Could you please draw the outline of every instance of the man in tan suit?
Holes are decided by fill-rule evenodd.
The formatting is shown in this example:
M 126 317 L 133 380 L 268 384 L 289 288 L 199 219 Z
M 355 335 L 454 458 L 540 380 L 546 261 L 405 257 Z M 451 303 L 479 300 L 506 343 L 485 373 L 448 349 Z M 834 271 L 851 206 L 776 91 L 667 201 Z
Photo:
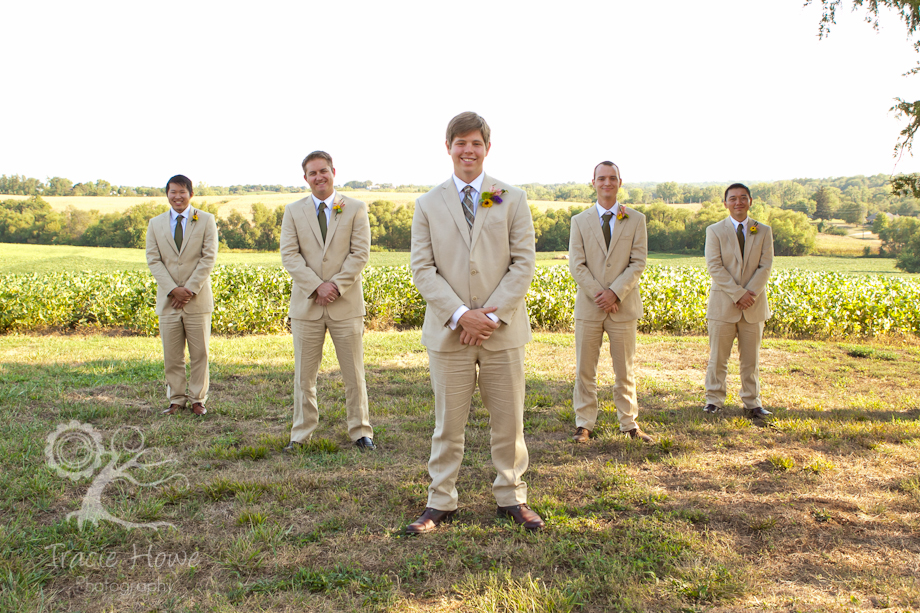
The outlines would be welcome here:
M 653 439 L 642 431 L 636 422 L 638 411 L 634 370 L 637 322 L 644 312 L 638 283 L 647 261 L 647 236 L 645 215 L 618 203 L 617 194 L 622 182 L 618 167 L 613 162 L 605 161 L 596 166 L 592 183 L 597 193 L 597 204 L 572 218 L 570 231 L 569 268 L 578 286 L 575 309 L 576 353 L 576 379 L 573 396 L 573 405 L 576 416 L 575 442 L 586 443 L 595 427 L 598 410 L 596 378 L 599 355 L 604 333 L 608 336 L 615 379 L 614 395 L 620 430 L 628 436 L 653 444 Z
M 452 176 L 416 201 L 412 231 L 411 265 L 414 283 L 427 303 L 421 341 L 428 348 L 430 376 L 435 397 L 436 423 L 428 467 L 432 479 L 426 511 L 405 530 L 412 535 L 427 532 L 453 516 L 459 503 L 455 484 L 463 456 L 464 432 L 477 379 L 483 402 L 490 415 L 492 460 L 498 474 L 492 486 L 500 514 L 530 530 L 542 529 L 544 521 L 527 506 L 527 487 L 521 477 L 530 462 L 523 435 L 524 369 L 525 346 L 532 336 L 524 299 L 535 272 L 534 228 L 524 192 L 484 174 L 482 166 L 490 148 L 490 128 L 483 118 L 469 111 L 453 118 L 447 128 L 446 147 L 455 168 Z
M 752 202 L 750 191 L 746 186 L 737 183 L 728 187 L 724 196 L 724 204 L 730 214 L 727 219 L 707 227 L 705 251 L 707 265 L 712 281 L 707 311 L 710 347 L 710 358 L 705 381 L 706 397 L 705 413 L 716 413 L 722 408 L 726 395 L 727 364 L 734 340 L 737 336 L 740 361 L 741 397 L 744 407 L 752 417 L 763 418 L 772 414 L 762 407 L 759 382 L 759 352 L 765 320 L 771 316 L 766 291 L 774 254 L 771 228 L 750 218 L 747 214 Z
M 316 393 L 316 383 L 327 329 L 332 339 L 345 386 L 348 435 L 362 451 L 375 449 L 369 415 L 363 356 L 363 340 L 365 311 L 361 274 L 370 257 L 370 227 L 366 203 L 337 194 L 333 185 L 335 170 L 330 154 L 315 150 L 302 161 L 304 176 L 311 189 L 311 195 L 286 206 L 283 218 L 280 241 L 282 263 L 293 279 L 289 312 L 295 352 L 295 386 L 293 423 L 290 442 L 284 449 L 293 453 L 317 429 L 319 416 Z
M 170 406 L 162 413 L 175 415 L 191 401 L 193 415 L 202 416 L 207 412 L 205 407 L 209 386 L 208 348 L 214 304 L 209 276 L 214 266 L 218 247 L 218 236 L 214 215 L 190 207 L 193 190 L 191 181 L 183 175 L 176 175 L 167 182 L 167 196 L 171 209 L 151 219 L 146 233 L 146 255 L 148 266 L 157 283 L 156 311 L 163 346 L 165 374 Z M 186 344 L 188 348 L 191 370 L 186 394 L 185 357 Z

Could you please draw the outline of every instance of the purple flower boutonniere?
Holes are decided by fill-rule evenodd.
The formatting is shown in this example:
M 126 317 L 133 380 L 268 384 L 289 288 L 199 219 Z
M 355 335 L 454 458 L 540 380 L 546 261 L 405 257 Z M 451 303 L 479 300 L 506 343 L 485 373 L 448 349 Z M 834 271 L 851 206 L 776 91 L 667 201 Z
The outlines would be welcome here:
M 755 235 L 758 233 L 758 227 L 759 225 L 757 221 L 754 221 L 752 225 L 749 230 L 750 234 Z
M 616 214 L 616 218 L 617 220 L 628 219 L 629 217 L 628 212 L 627 214 L 624 206 L 619 204 L 619 208 Z
M 332 209 L 333 209 L 336 219 L 342 212 L 344 202 L 345 201 L 341 199 L 336 202 L 334 202 Z
M 481 194 L 480 206 L 487 208 L 491 207 L 494 204 L 499 204 L 503 202 L 501 196 L 508 192 L 504 189 L 497 190 L 494 184 L 491 191 L 486 191 Z

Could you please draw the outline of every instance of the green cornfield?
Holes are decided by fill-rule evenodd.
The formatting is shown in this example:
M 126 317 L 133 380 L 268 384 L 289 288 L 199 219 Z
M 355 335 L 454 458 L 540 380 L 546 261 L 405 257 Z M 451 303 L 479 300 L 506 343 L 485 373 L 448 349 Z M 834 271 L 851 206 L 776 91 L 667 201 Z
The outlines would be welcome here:
M 773 314 L 765 329 L 772 336 L 828 338 L 920 333 L 920 283 L 887 276 L 853 276 L 837 273 L 784 270 L 773 273 L 768 288 Z M 154 312 L 156 284 L 148 272 L 126 271 L 8 275 L 0 279 L 0 333 L 87 328 L 117 328 L 147 335 L 157 334 L 157 318 Z M 292 280 L 282 267 L 216 266 L 211 278 L 216 303 L 211 325 L 216 334 L 280 333 L 288 329 L 287 312 Z M 646 312 L 638 327 L 643 332 L 706 334 L 706 303 L 711 282 L 705 269 L 649 266 L 644 273 L 640 285 Z M 425 302 L 414 287 L 408 266 L 366 268 L 363 281 L 368 324 L 379 328 L 391 326 L 410 327 L 422 325 Z M 529 319 L 536 330 L 573 330 L 576 286 L 565 265 L 538 267 L 527 297 Z

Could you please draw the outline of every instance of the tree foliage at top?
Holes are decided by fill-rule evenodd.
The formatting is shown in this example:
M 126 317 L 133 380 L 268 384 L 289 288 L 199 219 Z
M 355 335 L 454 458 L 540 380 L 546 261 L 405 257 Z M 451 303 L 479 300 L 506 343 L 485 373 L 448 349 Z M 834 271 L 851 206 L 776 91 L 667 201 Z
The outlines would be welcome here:
M 894 12 L 906 26 L 908 38 L 913 39 L 913 48 L 920 54 L 920 40 L 917 35 L 920 24 L 920 0 L 851 0 L 854 12 L 862 7 L 866 10 L 865 21 L 878 31 L 881 8 L 887 8 Z M 899 158 L 906 152 L 911 155 L 914 138 L 920 128 L 920 100 L 912 102 L 896 97 L 896 104 L 888 110 L 895 112 L 895 118 L 907 120 L 907 124 L 901 131 L 894 148 L 894 155 Z M 820 0 L 823 12 L 819 30 L 819 38 L 825 38 L 830 34 L 831 26 L 835 25 L 837 12 L 845 0 Z M 920 198 L 920 174 L 914 173 L 906 175 L 902 174 L 892 179 L 892 187 L 895 193 L 905 193 L 910 191 L 915 197 Z M 912 75 L 920 72 L 920 60 L 917 65 L 905 74 Z M 815 0 L 805 0 L 805 6 L 813 4 Z

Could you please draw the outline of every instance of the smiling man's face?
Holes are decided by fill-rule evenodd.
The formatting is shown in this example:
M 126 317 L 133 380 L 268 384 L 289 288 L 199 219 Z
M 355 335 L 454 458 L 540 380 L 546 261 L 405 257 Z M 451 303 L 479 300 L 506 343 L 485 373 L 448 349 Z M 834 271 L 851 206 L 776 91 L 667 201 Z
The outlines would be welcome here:
M 475 130 L 455 137 L 451 143 L 447 143 L 447 150 L 453 161 L 454 167 L 454 174 L 460 179 L 468 183 L 472 182 L 482 173 L 484 160 L 490 150 L 490 143 L 486 144 L 480 130 Z

